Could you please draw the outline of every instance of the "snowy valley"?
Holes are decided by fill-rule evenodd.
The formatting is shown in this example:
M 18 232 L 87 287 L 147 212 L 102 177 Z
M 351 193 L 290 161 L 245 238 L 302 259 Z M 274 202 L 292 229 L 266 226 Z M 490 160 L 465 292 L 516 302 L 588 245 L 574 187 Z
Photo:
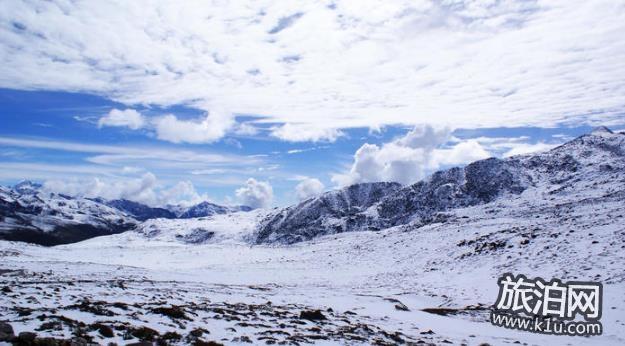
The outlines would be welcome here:
M 0 320 L 5 320 L 0 336 L 14 334 L 18 340 L 53 344 L 72 339 L 75 344 L 99 343 L 219 344 L 413 344 L 500 345 L 520 343 L 535 345 L 625 345 L 625 134 L 600 128 L 549 151 L 501 159 L 493 158 L 434 173 L 429 179 L 407 186 L 385 182 L 360 184 L 325 193 L 285 208 L 263 209 L 218 206 L 207 202 L 184 210 L 148 207 L 131 201 L 109 201 L 43 193 L 33 183 L 0 190 L 0 288 Z M 604 283 L 603 335 L 589 338 L 541 335 L 499 328 L 488 323 L 488 313 L 498 294 L 497 279 L 506 272 L 566 280 L 598 281 Z

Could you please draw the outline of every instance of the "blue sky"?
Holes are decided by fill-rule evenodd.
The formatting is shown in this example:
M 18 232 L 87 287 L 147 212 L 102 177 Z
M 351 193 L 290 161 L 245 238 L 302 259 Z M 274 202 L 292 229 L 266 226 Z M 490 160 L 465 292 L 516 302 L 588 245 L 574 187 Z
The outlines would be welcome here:
M 360 182 L 390 180 L 408 184 L 424 178 L 433 171 L 491 156 L 506 156 L 546 150 L 601 124 L 622 130 L 625 106 L 625 6 L 612 0 L 405 1 L 243 1 L 208 4 L 202 1 L 67 2 L 63 1 L 30 2 L 11 0 L 0 2 L 0 183 L 11 184 L 24 178 L 43 182 L 46 190 L 91 197 L 128 198 L 154 205 L 196 202 L 207 199 L 226 204 L 242 203 L 260 207 L 289 204 L 323 191 Z
M 160 140 L 148 131 L 136 131 L 123 127 L 99 127 L 98 120 L 114 109 L 127 109 L 125 105 L 114 102 L 102 97 L 78 93 L 0 89 L 0 112 L 2 119 L 0 130 L 0 163 L 4 167 L 0 177 L 2 184 L 11 185 L 23 179 L 39 181 L 75 181 L 81 184 L 96 177 L 102 180 L 126 181 L 138 179 L 148 171 L 157 177 L 156 190 L 169 188 L 180 181 L 190 181 L 199 194 L 220 203 L 238 203 L 235 190 L 245 185 L 248 178 L 269 182 L 273 190 L 274 199 L 271 205 L 283 205 L 298 201 L 294 187 L 307 177 L 319 179 L 326 190 L 338 186 L 332 179 L 333 175 L 348 171 L 354 160 L 354 153 L 365 143 L 381 146 L 406 135 L 412 128 L 407 126 L 389 126 L 377 131 L 366 128 L 344 130 L 345 134 L 332 143 L 328 141 L 295 143 L 280 140 L 269 135 L 270 124 L 259 126 L 260 130 L 254 135 L 229 135 L 213 143 L 204 144 L 172 143 Z M 534 127 L 467 129 L 455 129 L 440 147 L 451 147 L 467 140 L 479 139 L 490 155 L 501 156 L 515 148 L 529 146 L 528 151 L 543 149 L 531 146 L 544 144 L 546 148 L 589 131 L 590 127 L 586 125 L 573 127 L 538 128 Z M 226 159 L 200 159 L 187 162 L 176 162 L 165 156 L 126 159 L 122 157 L 108 161 L 93 161 L 96 157 L 112 152 L 119 156 L 131 149 L 153 152 L 165 152 L 169 155 L 187 151 L 197 155 L 219 155 Z M 198 111 L 178 106 L 169 108 L 153 107 L 133 107 L 147 116 L 156 116 L 172 113 L 182 119 L 198 117 Z M 499 139 L 500 147 L 494 146 L 487 139 Z M 236 119 L 244 122 L 250 116 L 241 116 Z M 437 168 L 441 169 L 451 165 L 443 163 Z M 74 148 L 80 145 L 94 146 L 85 148 Z

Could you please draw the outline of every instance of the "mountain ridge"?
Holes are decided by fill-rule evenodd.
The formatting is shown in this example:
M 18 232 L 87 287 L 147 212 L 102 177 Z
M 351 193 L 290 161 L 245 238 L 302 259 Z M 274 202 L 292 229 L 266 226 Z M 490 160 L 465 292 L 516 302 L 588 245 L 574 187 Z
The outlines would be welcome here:
M 446 211 L 490 203 L 501 198 L 516 198 L 528 190 L 536 190 L 538 186 L 547 184 L 557 189 L 587 188 L 579 182 L 584 179 L 592 183 L 603 184 L 625 178 L 625 174 L 621 173 L 625 168 L 625 134 L 613 132 L 606 128 L 597 128 L 590 133 L 583 135 L 546 152 L 513 156 L 508 158 L 489 158 L 473 162 L 463 167 L 456 167 L 436 172 L 426 179 L 384 194 L 365 210 L 355 210 L 341 215 L 331 211 L 325 211 L 316 206 L 337 192 L 331 192 L 277 211 L 261 221 L 256 231 L 256 243 L 281 243 L 290 244 L 329 234 L 365 230 L 377 230 L 411 223 L 420 226 L 435 222 L 444 222 Z
M 601 198 L 625 188 L 625 134 L 613 132 L 606 128 L 599 128 L 545 152 L 513 156 L 508 158 L 490 158 L 473 162 L 463 167 L 455 167 L 435 172 L 424 180 L 405 186 L 391 182 L 379 182 L 355 184 L 338 190 L 329 191 L 291 206 L 263 211 L 253 218 L 254 225 L 245 225 L 251 234 L 243 237 L 253 244 L 290 244 L 308 240 L 321 236 L 354 231 L 377 231 L 392 227 L 409 225 L 413 229 L 459 217 L 456 212 L 464 208 L 516 200 L 525 205 L 554 208 L 553 203 L 575 203 L 588 198 Z M 185 208 L 180 206 L 152 207 L 124 199 L 117 200 L 91 199 L 42 192 L 39 184 L 23 181 L 14 188 L 0 187 L 0 239 L 24 241 L 45 245 L 54 245 L 79 241 L 96 236 L 114 234 L 136 229 L 148 220 L 168 219 L 172 222 L 152 222 L 146 233 L 175 231 L 177 235 L 185 233 L 176 224 L 176 219 L 198 219 L 251 210 L 244 206 L 221 206 L 207 201 Z M 205 231 L 211 223 L 188 223 L 199 230 L 191 236 L 205 237 L 207 233 L 219 234 L 218 230 Z
M 154 219 L 182 219 L 207 217 L 239 211 L 248 211 L 252 209 L 244 206 L 228 207 L 206 202 L 199 203 L 187 208 L 179 207 L 180 216 L 170 209 L 149 206 L 125 199 L 107 200 L 100 198 L 90 198 L 74 197 L 61 194 L 42 191 L 42 185 L 25 180 L 12 187 L 0 187 L 0 239 L 33 243 L 46 246 L 51 246 L 76 242 L 99 236 L 116 234 L 136 229 L 142 222 Z

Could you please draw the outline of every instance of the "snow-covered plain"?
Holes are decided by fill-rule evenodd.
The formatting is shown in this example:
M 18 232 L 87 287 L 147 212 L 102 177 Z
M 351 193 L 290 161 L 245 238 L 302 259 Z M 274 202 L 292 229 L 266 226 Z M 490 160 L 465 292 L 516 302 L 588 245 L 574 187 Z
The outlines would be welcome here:
M 577 155 L 580 165 L 568 179 L 557 172 L 534 172 L 533 185 L 519 194 L 505 195 L 493 202 L 441 212 L 436 222 L 424 225 L 416 221 L 378 231 L 362 231 L 326 235 L 292 245 L 256 244 L 254 240 L 258 223 L 277 212 L 273 210 L 241 212 L 187 220 L 154 219 L 142 223 L 137 230 L 90 239 L 79 243 L 49 247 L 0 240 L 0 287 L 7 287 L 0 297 L 0 320 L 8 320 L 16 332 L 35 331 L 40 335 L 66 339 L 76 335 L 96 342 L 124 344 L 141 340 L 157 340 L 183 344 L 210 340 L 226 344 L 251 343 L 383 344 L 416 343 L 446 344 L 611 345 L 625 345 L 625 162 L 608 162 L 610 153 L 590 152 L 579 141 L 564 149 Z M 498 292 L 497 279 L 506 272 L 550 279 L 597 281 L 604 283 L 602 335 L 591 337 L 552 336 L 511 330 L 493 326 L 488 322 L 488 307 L 494 303 Z M 454 309 L 438 314 L 422 310 L 441 307 Z M 542 155 L 542 159 L 564 154 L 558 150 Z
M 317 325 L 329 340 L 307 339 L 314 342 L 343 343 L 350 339 L 325 331 L 359 323 L 375 326 L 389 333 L 400 331 L 405 341 L 421 340 L 438 344 L 446 340 L 456 344 L 507 344 L 518 340 L 530 344 L 577 344 L 616 345 L 625 343 L 624 247 L 625 231 L 622 226 L 625 210 L 621 199 L 567 209 L 570 224 L 562 224 L 549 208 L 531 210 L 532 218 L 513 201 L 457 210 L 455 220 L 414 229 L 398 227 L 378 232 L 355 232 L 328 236 L 290 246 L 248 245 L 241 230 L 252 231 L 254 222 L 262 212 L 220 215 L 210 219 L 187 221 L 215 229 L 215 242 L 196 246 L 174 241 L 177 228 L 151 238 L 140 232 L 130 232 L 93 239 L 79 243 L 48 248 L 18 243 L 0 242 L 3 270 L 18 270 L 4 273 L 2 285 L 10 286 L 13 292 L 1 295 L 2 314 L 19 331 L 33 330 L 44 322 L 37 319 L 38 311 L 20 318 L 16 306 L 38 310 L 45 306 L 57 309 L 54 314 L 89 323 L 119 321 L 148 326 L 160 332 L 175 331 L 184 336 L 198 326 L 211 331 L 204 339 L 232 343 L 245 336 L 256 343 L 272 339 L 257 339 L 268 334 L 278 341 L 289 340 L 287 335 L 263 332 L 281 330 L 291 336 L 306 335 Z M 445 307 L 463 309 L 469 306 L 487 306 L 493 304 L 497 294 L 496 279 L 506 271 L 547 278 L 598 280 L 605 283 L 603 325 L 605 335 L 588 338 L 543 335 L 512 331 L 489 325 L 485 310 L 469 310 L 449 317 L 419 311 L 424 308 Z M 241 321 L 215 318 L 214 304 L 264 304 L 268 301 L 293 313 L 291 317 L 260 319 L 259 326 L 240 325 Z M 147 304 L 133 310 L 113 309 L 115 316 L 103 316 L 66 307 L 84 300 Z M 298 329 L 279 327 L 303 310 L 329 309 L 338 315 L 329 319 L 336 327 L 308 321 Z M 180 326 L 170 318 L 149 312 L 151 306 L 186 305 L 191 321 L 183 320 Z M 109 340 L 93 330 L 90 334 L 96 341 L 125 343 L 122 332 Z M 362 332 L 364 344 L 379 338 L 393 345 L 393 340 L 376 333 Z M 208 302 L 211 308 L 195 316 L 188 304 Z M 39 331 L 46 336 L 69 337 L 69 328 L 65 325 L 61 331 Z M 408 307 L 409 311 L 398 310 L 395 298 Z M 506 246 L 496 247 L 487 244 L 505 242 Z M 529 239 L 529 243 L 522 246 L 522 239 Z M 165 224 L 172 220 L 157 220 Z

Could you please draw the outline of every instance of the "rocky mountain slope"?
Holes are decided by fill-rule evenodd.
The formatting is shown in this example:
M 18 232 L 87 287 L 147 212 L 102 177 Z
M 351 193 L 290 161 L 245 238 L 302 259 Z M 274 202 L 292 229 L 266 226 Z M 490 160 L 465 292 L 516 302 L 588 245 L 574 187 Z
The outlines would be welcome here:
M 33 243 L 47 246 L 77 242 L 94 237 L 119 233 L 134 229 L 144 221 L 156 219 L 186 219 L 226 214 L 241 211 L 250 211 L 251 208 L 243 206 L 227 207 L 205 202 L 186 208 L 172 205 L 171 209 L 152 207 L 126 199 L 111 200 L 74 197 L 43 191 L 41 185 L 28 181 L 23 181 L 13 187 L 0 187 L 0 239 Z
M 444 222 L 447 217 L 446 211 L 489 203 L 503 198 L 514 199 L 522 195 L 527 196 L 543 191 L 537 200 L 559 198 L 570 199 L 569 192 L 578 197 L 603 191 L 616 191 L 623 188 L 625 179 L 625 134 L 612 132 L 603 127 L 544 153 L 516 156 L 504 159 L 491 158 L 474 162 L 464 167 L 457 167 L 437 172 L 427 179 L 402 188 L 395 184 L 384 183 L 362 184 L 327 193 L 273 213 L 260 223 L 257 233 L 257 243 L 292 243 L 327 234 L 367 230 L 376 230 L 410 223 L 419 226 L 437 222 Z
M 177 217 L 183 219 L 196 218 L 200 217 L 204 217 L 222 214 L 226 214 L 241 211 L 250 211 L 253 209 L 246 206 L 223 206 L 208 202 L 205 201 L 195 205 L 187 209 Z
M 177 217 L 172 211 L 164 208 L 152 207 L 136 202 L 124 199 L 121 199 L 108 201 L 101 199 L 95 199 L 99 202 L 126 213 L 132 216 L 137 220 L 142 221 L 158 218 L 173 219 Z
M 376 225 L 370 222 L 370 218 L 367 210 L 385 196 L 395 193 L 401 189 L 401 185 L 397 183 L 380 182 L 378 183 L 366 183 L 352 185 L 343 189 L 327 192 L 319 196 L 308 199 L 296 205 L 287 207 L 272 214 L 266 219 L 261 222 L 257 242 L 282 242 L 291 243 L 312 238 L 320 235 L 367 229 L 376 229 Z
M 24 183 L 15 190 L 2 187 L 0 189 L 0 239 L 29 242 L 44 245 L 54 245 L 75 242 L 98 236 L 117 233 L 132 229 L 136 226 L 137 221 L 128 215 L 116 209 L 89 199 L 73 198 L 62 194 L 50 193 L 43 193 L 36 190 L 24 190 Z

